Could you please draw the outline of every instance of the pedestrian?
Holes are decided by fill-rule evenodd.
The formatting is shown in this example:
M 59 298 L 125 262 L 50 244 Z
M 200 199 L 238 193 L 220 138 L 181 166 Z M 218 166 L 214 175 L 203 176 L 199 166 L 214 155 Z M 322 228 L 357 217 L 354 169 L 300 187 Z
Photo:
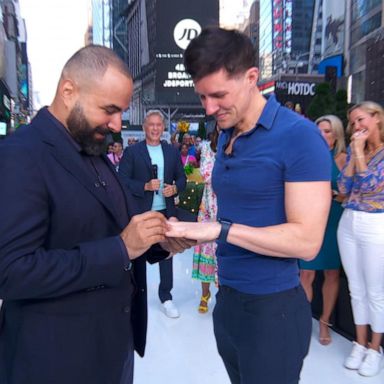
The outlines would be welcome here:
M 160 110 L 151 110 L 146 113 L 143 125 L 145 140 L 126 148 L 120 164 L 119 175 L 123 185 L 132 195 L 141 212 L 156 211 L 168 218 L 177 216 L 175 204 L 175 198 L 179 192 L 184 190 L 186 186 L 186 178 L 178 150 L 166 142 L 161 140 L 165 127 L 165 119 Z M 171 291 L 173 287 L 173 262 L 171 258 L 159 262 L 160 278 L 158 293 L 165 315 L 171 318 L 176 318 L 180 316 L 179 311 L 174 302 Z
M 320 250 L 331 199 L 330 177 L 331 164 L 328 148 L 316 125 L 280 105 L 273 96 L 266 100 L 259 91 L 257 85 L 259 72 L 255 65 L 255 54 L 251 40 L 239 31 L 208 27 L 188 45 L 184 55 L 185 68 L 194 81 L 195 89 L 207 114 L 214 116 L 221 131 L 212 178 L 212 185 L 217 197 L 218 221 L 202 223 L 168 223 L 168 235 L 183 236 L 203 242 L 218 240 L 217 255 L 219 288 L 213 313 L 214 331 L 218 349 L 232 383 L 294 384 L 298 383 L 304 358 L 308 351 L 311 333 L 311 309 L 300 283 L 297 259 L 312 259 Z
M 119 168 L 119 164 L 123 154 L 123 145 L 121 141 L 115 141 L 113 144 L 113 152 L 108 154 L 107 156 L 114 166 L 116 170 L 117 172 Z
M 217 126 L 211 136 L 211 141 L 202 141 L 201 149 L 200 173 L 204 182 L 204 186 L 203 193 L 198 213 L 198 222 L 207 222 L 216 221 L 217 211 L 217 205 L 216 196 L 212 188 L 212 172 L 216 155 L 219 132 Z M 211 283 L 217 284 L 216 241 L 207 243 L 199 244 L 194 247 L 192 275 L 192 278 L 201 281 L 202 293 L 198 308 L 198 312 L 204 314 L 208 312 L 208 303 L 211 297 L 210 288 Z
M 356 339 L 353 343 L 351 352 L 344 362 L 344 366 L 349 369 L 357 370 L 360 375 L 369 377 L 377 375 L 380 371 L 384 362 L 382 344 L 384 329 L 384 109 L 378 104 L 371 101 L 364 101 L 352 107 L 347 113 L 348 121 L 348 130 L 351 135 L 351 142 L 348 151 L 346 164 L 339 176 L 338 181 L 339 191 L 347 196 L 343 204 L 344 210 L 339 223 L 337 236 L 342 264 L 347 276 L 356 335 Z
M 165 239 L 165 218 L 157 212 L 138 213 L 132 195 L 125 196 L 112 165 L 105 155 L 107 134 L 121 131 L 121 114 L 128 108 L 133 89 L 132 78 L 126 66 L 114 52 L 106 47 L 90 45 L 77 51 L 64 65 L 52 105 L 40 110 L 30 124 L 21 128 L 0 144 L 0 172 L 2 179 L 0 187 L 0 297 L 3 301 L 0 316 L 0 383 L 5 384 L 41 384 L 45 383 L 66 384 L 129 384 L 133 382 L 133 362 L 134 348 L 142 357 L 145 346 L 147 318 L 145 272 L 145 260 L 157 261 L 169 256 L 169 252 L 181 248 L 177 242 Z
M 308 301 L 311 302 L 313 297 L 313 284 L 317 270 L 323 271 L 324 278 L 321 289 L 322 297 L 322 312 L 319 319 L 319 342 L 323 345 L 329 345 L 332 340 L 329 328 L 331 325 L 330 319 L 338 297 L 340 268 L 341 264 L 337 240 L 337 227 L 343 210 L 341 204 L 346 196 L 339 193 L 337 185 L 337 178 L 346 161 L 346 150 L 344 136 L 344 128 L 342 122 L 337 116 L 331 115 L 326 115 L 320 117 L 315 121 L 328 145 L 332 162 L 332 177 L 331 181 L 332 191 L 332 201 L 325 234 L 322 246 L 319 253 L 314 260 L 310 261 L 299 260 L 300 274 L 300 279 L 307 296 Z

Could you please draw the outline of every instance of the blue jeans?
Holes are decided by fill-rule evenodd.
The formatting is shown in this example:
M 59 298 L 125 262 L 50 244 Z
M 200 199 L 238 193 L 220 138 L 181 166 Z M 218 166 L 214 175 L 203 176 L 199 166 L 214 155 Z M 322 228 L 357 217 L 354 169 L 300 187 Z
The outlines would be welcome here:
M 245 294 L 226 286 L 221 286 L 216 296 L 216 306 L 213 313 L 214 331 L 219 353 L 222 358 L 232 384 L 298 384 L 303 361 L 309 350 L 312 320 L 311 309 L 301 286 L 286 291 L 264 295 Z

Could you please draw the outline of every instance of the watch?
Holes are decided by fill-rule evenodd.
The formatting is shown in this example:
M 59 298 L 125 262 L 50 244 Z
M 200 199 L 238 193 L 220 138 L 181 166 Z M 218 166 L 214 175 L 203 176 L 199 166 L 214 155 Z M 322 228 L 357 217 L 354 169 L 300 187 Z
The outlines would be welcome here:
M 221 242 L 226 242 L 227 240 L 229 230 L 232 224 L 232 222 L 228 220 L 224 219 L 218 219 L 218 221 L 221 225 L 221 230 L 217 240 Z

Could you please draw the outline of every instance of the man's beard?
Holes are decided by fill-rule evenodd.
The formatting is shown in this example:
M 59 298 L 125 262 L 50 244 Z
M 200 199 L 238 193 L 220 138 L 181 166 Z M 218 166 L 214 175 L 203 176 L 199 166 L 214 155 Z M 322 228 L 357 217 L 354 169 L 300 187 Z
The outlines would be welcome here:
M 85 116 L 82 108 L 80 104 L 78 102 L 71 111 L 66 121 L 68 129 L 70 133 L 73 138 L 81 147 L 84 152 L 89 155 L 98 156 L 106 152 L 106 137 L 101 141 L 95 139 L 95 134 L 98 133 L 105 135 L 111 132 L 107 129 L 99 126 L 93 128 L 89 123 Z

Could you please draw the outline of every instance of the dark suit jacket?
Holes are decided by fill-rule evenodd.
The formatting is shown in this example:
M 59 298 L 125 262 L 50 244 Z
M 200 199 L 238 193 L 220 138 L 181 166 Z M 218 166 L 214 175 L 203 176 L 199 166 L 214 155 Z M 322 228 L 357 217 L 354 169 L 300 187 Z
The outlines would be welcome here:
M 0 314 L 0 384 L 87 384 L 119 384 L 123 364 L 132 343 L 132 323 L 136 350 L 143 356 L 147 322 L 145 257 L 165 258 L 169 253 L 155 247 L 134 262 L 134 271 L 137 288 L 137 293 L 132 304 L 132 293 L 134 289 L 132 272 L 126 270 L 127 255 L 119 234 L 127 223 L 118 222 L 113 203 L 100 186 L 96 187 L 94 177 L 57 121 L 49 118 L 49 112 L 43 108 L 29 126 L 23 127 L 0 144 L 0 216 L 0 296 L 4 301 Z M 129 215 L 137 214 L 132 198 L 128 193 L 127 202 Z M 105 161 L 114 173 L 112 166 L 105 156 Z
M 144 191 L 144 184 L 154 178 L 152 168 L 151 159 L 146 144 L 145 140 L 124 149 L 124 153 L 119 165 L 119 176 L 127 191 L 131 193 L 142 212 L 151 210 L 154 195 L 154 191 Z M 164 183 L 171 184 L 175 182 L 178 192 L 183 191 L 186 186 L 186 178 L 179 151 L 168 143 L 162 140 L 161 144 L 164 158 Z M 174 202 L 174 196 L 165 198 L 166 208 L 168 217 L 173 216 L 177 216 L 177 213 Z

